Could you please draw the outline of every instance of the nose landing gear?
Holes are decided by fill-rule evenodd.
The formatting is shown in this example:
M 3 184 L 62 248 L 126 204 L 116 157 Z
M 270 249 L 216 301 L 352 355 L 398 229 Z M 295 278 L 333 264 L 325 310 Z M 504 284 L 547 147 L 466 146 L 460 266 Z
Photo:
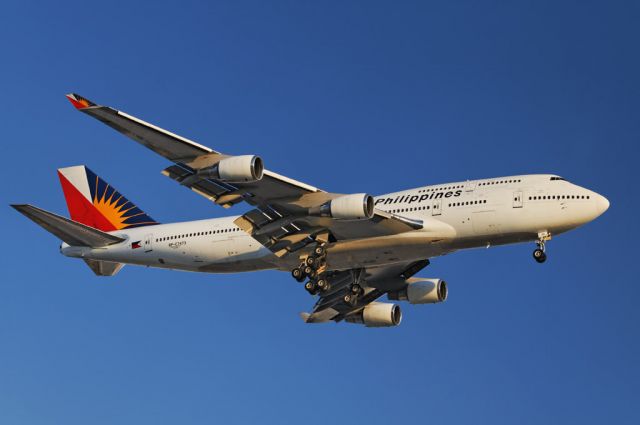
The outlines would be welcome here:
M 543 249 L 539 248 L 534 250 L 533 255 L 534 258 L 538 263 L 542 263 L 546 261 L 546 254 Z
M 551 239 L 551 234 L 547 231 L 538 233 L 538 240 L 536 241 L 537 247 L 533 252 L 533 257 L 537 263 L 543 263 L 546 261 L 547 257 L 545 250 L 545 243 Z

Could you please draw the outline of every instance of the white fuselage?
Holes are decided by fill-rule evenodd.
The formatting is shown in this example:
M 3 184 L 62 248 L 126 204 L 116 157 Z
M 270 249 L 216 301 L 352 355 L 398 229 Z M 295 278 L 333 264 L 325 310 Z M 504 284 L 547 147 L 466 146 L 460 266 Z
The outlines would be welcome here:
M 423 229 L 390 236 L 351 240 L 332 244 L 329 248 L 328 267 L 335 270 L 397 263 L 429 258 L 462 249 L 537 240 L 542 234 L 557 235 L 593 220 L 610 206 L 606 198 L 592 191 L 573 184 L 554 175 L 523 175 L 426 186 L 376 197 L 376 208 L 405 217 L 423 221 Z M 300 262 L 297 254 L 279 258 L 234 224 L 235 216 L 221 218 L 140 227 L 111 233 L 126 239 L 123 243 L 97 249 L 62 245 L 61 252 L 67 256 L 190 271 L 225 273 L 271 269 L 289 270 Z

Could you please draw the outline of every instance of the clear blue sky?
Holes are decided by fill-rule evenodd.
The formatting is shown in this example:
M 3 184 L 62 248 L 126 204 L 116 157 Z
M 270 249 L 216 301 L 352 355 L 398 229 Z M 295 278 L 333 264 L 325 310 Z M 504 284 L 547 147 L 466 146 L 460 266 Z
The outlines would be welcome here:
M 3 165 L 0 170 L 3 234 L 0 292 L 0 422 L 4 424 L 79 424 L 325 423 L 551 424 L 636 424 L 640 422 L 640 353 L 637 262 L 640 111 L 639 7 L 637 2 L 307 2 L 144 2 L 3 2 L 0 18 Z M 219 217 L 228 213 L 159 174 L 168 162 L 73 109 L 63 96 L 70 91 L 118 108 L 228 153 L 260 154 L 272 170 L 332 191 L 381 193 L 433 183 L 523 173 L 556 173 L 607 196 L 613 205 L 603 217 L 581 229 L 554 239 L 548 246 L 549 260 L 542 266 L 531 259 L 532 244 L 463 252 L 434 260 L 422 275 L 445 278 L 451 286 L 448 302 L 434 306 L 405 306 L 402 326 L 394 329 L 368 329 L 348 324 L 307 326 L 297 316 L 314 302 L 286 273 L 268 272 L 237 275 L 205 275 L 127 267 L 114 279 L 97 279 L 83 263 L 58 255 L 58 241 L 6 206 L 9 202 L 29 202 L 66 215 L 66 208 L 55 173 L 57 167 L 86 164 L 160 222 Z

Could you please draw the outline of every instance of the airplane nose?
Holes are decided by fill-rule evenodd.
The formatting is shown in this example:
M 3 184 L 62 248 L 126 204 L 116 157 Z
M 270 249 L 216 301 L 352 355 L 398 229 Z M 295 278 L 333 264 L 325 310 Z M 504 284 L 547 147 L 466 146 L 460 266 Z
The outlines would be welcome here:
M 602 214 L 609 208 L 610 204 L 608 200 L 603 196 L 599 194 L 595 194 L 596 202 L 596 206 L 598 215 Z

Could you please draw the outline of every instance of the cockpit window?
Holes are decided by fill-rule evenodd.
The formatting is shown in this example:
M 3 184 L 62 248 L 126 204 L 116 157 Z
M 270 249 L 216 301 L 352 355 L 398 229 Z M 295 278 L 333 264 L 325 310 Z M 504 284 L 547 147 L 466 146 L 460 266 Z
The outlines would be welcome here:
M 561 177 L 557 176 L 554 176 L 549 179 L 552 181 L 556 180 L 560 180 L 564 181 L 565 179 Z

